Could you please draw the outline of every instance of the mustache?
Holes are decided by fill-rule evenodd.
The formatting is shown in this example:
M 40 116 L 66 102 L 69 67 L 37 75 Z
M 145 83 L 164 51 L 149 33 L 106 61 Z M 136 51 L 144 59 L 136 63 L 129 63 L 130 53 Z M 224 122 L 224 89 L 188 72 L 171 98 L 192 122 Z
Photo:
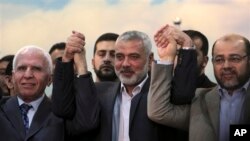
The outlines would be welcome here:
M 123 68 L 119 71 L 122 73 L 133 73 L 134 71 L 130 68 Z
M 110 64 L 103 64 L 99 67 L 101 68 L 99 69 L 106 68 L 115 69 L 113 68 L 115 67 Z
M 236 74 L 236 71 L 231 69 L 226 69 L 228 70 L 223 70 L 221 74 L 223 75 L 232 74 Z

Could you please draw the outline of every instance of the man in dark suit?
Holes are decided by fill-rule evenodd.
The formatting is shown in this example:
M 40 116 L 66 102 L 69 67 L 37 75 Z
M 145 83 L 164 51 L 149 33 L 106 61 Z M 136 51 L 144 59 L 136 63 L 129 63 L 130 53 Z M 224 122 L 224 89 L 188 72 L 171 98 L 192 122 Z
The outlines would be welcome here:
M 86 131 L 90 130 L 96 126 L 95 121 L 95 118 L 90 114 L 97 115 L 93 109 L 97 109 L 94 104 L 97 103 L 97 98 L 93 99 L 86 99 L 94 106 L 93 108 L 85 105 L 81 105 L 87 111 L 89 115 L 87 117 L 83 114 L 76 111 L 76 118 L 71 119 L 67 121 L 54 115 L 51 108 L 51 100 L 45 95 L 44 91 L 46 86 L 50 83 L 51 79 L 52 69 L 52 62 L 49 54 L 42 49 L 38 47 L 34 46 L 25 46 L 17 52 L 13 61 L 13 82 L 16 95 L 11 97 L 3 103 L 1 99 L 0 116 L 0 128 L 1 126 L 0 138 L 7 141 L 64 141 L 66 136 L 67 135 L 74 134 L 75 129 L 80 127 Z
M 100 101 L 100 123 L 99 128 L 92 132 L 98 141 L 159 141 L 174 140 L 175 130 L 166 126 L 162 126 L 148 119 L 147 112 L 147 97 L 150 83 L 150 79 L 148 76 L 148 71 L 151 61 L 153 58 L 151 51 L 151 43 L 149 37 L 144 33 L 137 31 L 128 31 L 119 36 L 115 45 L 115 71 L 118 77 L 121 82 L 102 82 L 94 84 L 90 74 L 87 73 L 86 57 L 84 45 L 84 37 L 81 33 L 75 32 L 68 39 L 66 47 L 65 54 L 62 59 L 62 62 L 58 62 L 55 68 L 60 67 L 60 71 L 56 69 L 55 73 L 57 77 L 54 80 L 54 88 L 56 89 L 53 93 L 52 98 L 56 104 L 62 106 L 57 108 L 56 114 L 63 116 L 74 116 L 74 110 L 81 109 L 77 103 L 82 101 L 81 95 L 84 95 L 89 92 L 93 94 L 97 93 Z M 67 75 L 72 75 L 73 71 L 73 65 L 69 60 L 74 60 L 75 67 L 78 69 L 83 70 L 84 73 L 77 74 L 80 80 L 80 81 L 75 82 L 71 79 L 67 79 Z M 93 87 L 85 87 L 86 83 L 91 83 Z M 70 109 L 66 111 L 63 107 L 67 107 Z M 66 85 L 72 86 L 70 89 Z M 72 99 L 76 99 L 75 104 Z

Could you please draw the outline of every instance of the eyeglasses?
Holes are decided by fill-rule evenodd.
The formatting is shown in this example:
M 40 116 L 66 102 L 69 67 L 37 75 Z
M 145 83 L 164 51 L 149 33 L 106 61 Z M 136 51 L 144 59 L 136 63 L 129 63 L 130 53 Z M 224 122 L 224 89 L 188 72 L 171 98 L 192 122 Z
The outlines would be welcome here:
M 243 56 L 237 55 L 233 55 L 231 56 L 227 59 L 223 58 L 225 57 L 220 56 L 216 56 L 212 58 L 213 63 L 219 65 L 220 65 L 224 64 L 226 60 L 230 63 L 236 64 L 241 62 L 245 57 L 248 57 L 248 55 Z

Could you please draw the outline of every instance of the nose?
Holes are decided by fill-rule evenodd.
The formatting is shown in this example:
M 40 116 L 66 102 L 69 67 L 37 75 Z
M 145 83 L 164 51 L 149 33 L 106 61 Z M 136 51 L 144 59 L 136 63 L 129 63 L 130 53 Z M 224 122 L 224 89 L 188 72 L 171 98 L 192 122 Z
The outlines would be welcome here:
M 223 68 L 227 68 L 231 66 L 231 64 L 227 58 L 223 64 Z
M 104 58 L 104 63 L 106 64 L 111 62 L 111 58 L 109 54 L 106 54 Z
M 122 62 L 122 66 L 125 67 L 130 66 L 129 60 L 128 57 L 125 57 L 124 61 Z
M 33 77 L 33 71 L 29 68 L 27 69 L 26 69 L 24 73 L 24 77 L 29 78 Z

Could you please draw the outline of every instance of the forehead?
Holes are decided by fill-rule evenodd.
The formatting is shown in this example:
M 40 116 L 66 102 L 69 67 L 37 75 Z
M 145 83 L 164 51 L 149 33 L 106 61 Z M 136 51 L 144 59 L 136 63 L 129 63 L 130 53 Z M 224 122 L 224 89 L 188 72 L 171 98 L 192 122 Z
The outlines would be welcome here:
M 23 65 L 32 65 L 34 66 L 39 65 L 43 65 L 43 66 L 47 65 L 46 59 L 44 55 L 38 52 L 28 52 L 24 53 L 20 53 L 17 57 L 16 66 Z
M 99 50 L 114 50 L 115 48 L 115 41 L 101 41 L 97 43 L 96 48 L 97 52 Z
M 1 68 L 5 69 L 7 67 L 8 63 L 7 61 L 3 61 L 1 62 L 0 63 L 0 68 L 3 69 Z
M 203 43 L 201 39 L 197 37 L 193 39 L 194 44 L 197 50 L 201 50 Z
M 127 41 L 121 41 L 117 42 L 116 47 L 115 45 L 115 49 L 116 53 L 125 53 L 123 54 L 130 53 L 136 53 L 143 54 L 145 49 L 144 49 L 142 41 L 138 40 L 131 40 Z
M 55 61 L 55 59 L 63 56 L 64 50 L 61 50 L 57 49 L 50 54 L 50 55 L 53 61 Z
M 244 54 L 246 51 L 245 45 L 243 41 L 242 40 L 230 41 L 226 41 L 220 40 L 219 42 L 218 40 L 214 47 L 214 51 L 213 54 L 216 55 L 228 55 L 235 54 L 244 55 Z

